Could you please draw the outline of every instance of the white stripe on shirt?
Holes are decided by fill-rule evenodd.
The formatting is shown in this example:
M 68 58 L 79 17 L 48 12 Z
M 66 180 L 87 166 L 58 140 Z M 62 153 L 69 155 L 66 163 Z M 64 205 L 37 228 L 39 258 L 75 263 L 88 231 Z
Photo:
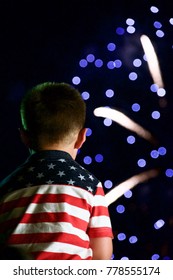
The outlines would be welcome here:
M 13 233 L 14 234 L 26 234 L 45 233 L 66 233 L 75 235 L 82 239 L 82 240 L 87 241 L 89 240 L 88 236 L 84 231 L 74 227 L 69 223 L 65 222 L 52 223 L 46 222 L 45 223 L 19 224 L 17 226 Z

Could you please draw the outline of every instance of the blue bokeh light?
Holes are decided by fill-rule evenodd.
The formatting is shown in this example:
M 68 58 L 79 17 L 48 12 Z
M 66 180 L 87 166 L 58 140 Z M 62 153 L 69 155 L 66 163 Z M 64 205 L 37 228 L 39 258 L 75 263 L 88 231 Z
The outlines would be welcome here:
M 154 23 L 154 27 L 158 29 L 159 29 L 163 26 L 162 25 L 160 22 L 156 21 Z
M 111 126 L 112 124 L 112 120 L 107 118 L 106 119 L 105 118 L 103 122 L 105 126 Z
M 136 112 L 140 111 L 140 104 L 139 103 L 136 103 L 132 104 L 132 109 L 135 113 Z
M 88 165 L 92 163 L 92 158 L 89 156 L 85 156 L 83 160 L 84 163 Z
M 159 219 L 158 221 L 154 223 L 154 228 L 157 230 L 164 226 L 165 224 L 165 223 L 163 219 Z
M 160 255 L 158 254 L 153 254 L 151 258 L 153 260 L 158 260 L 160 257 Z
M 166 90 L 163 88 L 159 88 L 157 91 L 157 95 L 161 97 L 164 97 L 166 94 Z
M 106 180 L 104 183 L 105 188 L 109 189 L 112 188 L 113 184 L 114 183 L 110 180 Z
M 128 260 L 130 259 L 126 256 L 124 256 L 119 260 Z
M 158 111 L 153 111 L 151 115 L 153 119 L 155 119 L 156 120 L 160 118 L 160 112 Z
M 157 30 L 156 33 L 157 37 L 161 38 L 165 36 L 165 33 L 161 30 Z
M 128 191 L 124 193 L 124 196 L 127 198 L 131 198 L 132 196 L 132 192 L 133 191 L 129 190 Z
M 120 68 L 122 65 L 122 61 L 120 59 L 116 59 L 114 62 L 115 68 Z
M 151 10 L 152 13 L 158 13 L 159 11 L 159 9 L 155 6 L 151 6 L 150 10 Z
M 91 97 L 90 96 L 89 92 L 85 91 L 83 93 L 82 91 L 82 95 L 81 93 L 83 99 L 86 100 L 87 100 Z
M 89 63 L 90 63 L 94 62 L 95 58 L 96 57 L 92 54 L 88 54 L 86 58 Z
M 104 158 L 102 154 L 97 154 L 95 157 L 95 161 L 99 163 L 103 162 L 103 160 Z
M 86 136 L 91 136 L 92 134 L 92 129 L 91 128 L 87 128 Z
M 135 33 L 136 29 L 134 28 L 136 27 L 130 26 L 127 27 L 127 31 L 130 35 L 131 34 Z
M 146 160 L 142 159 L 139 159 L 137 163 L 139 167 L 143 167 L 142 168 L 146 166 Z
M 159 88 L 160 87 L 156 84 L 152 84 L 150 88 L 151 91 L 153 92 L 157 92 Z
M 125 32 L 124 28 L 120 27 L 119 26 L 116 30 L 116 33 L 119 35 L 123 35 Z
M 107 64 L 107 68 L 111 70 L 115 68 L 115 62 L 113 61 L 109 61 Z
M 135 24 L 135 23 L 134 19 L 130 18 L 129 17 L 126 21 L 127 26 L 128 25 L 132 25 L 131 26 Z
M 81 59 L 79 63 L 80 67 L 84 68 L 87 67 L 88 63 L 86 59 Z
M 107 89 L 105 93 L 105 94 L 108 98 L 112 98 L 114 95 L 114 90 L 110 89 Z
M 73 76 L 72 82 L 75 86 L 76 85 L 80 84 L 81 80 L 80 77 L 76 76 L 74 78 Z
M 139 239 L 135 236 L 131 236 L 129 239 L 129 241 L 131 244 L 135 244 L 138 240 Z
M 125 212 L 125 208 L 124 205 L 119 205 L 116 207 L 116 211 L 121 214 Z
M 167 151 L 165 147 L 159 147 L 158 151 L 161 156 L 162 156 L 166 155 Z
M 132 81 L 135 81 L 138 77 L 137 73 L 133 72 L 132 71 L 129 75 L 129 79 Z
M 165 175 L 170 178 L 173 177 L 173 169 L 172 168 L 168 168 L 167 170 L 166 168 Z
M 120 241 L 124 241 L 126 238 L 126 237 L 125 233 L 120 233 L 117 235 L 117 239 Z
M 136 140 L 134 136 L 131 135 L 127 137 L 127 140 L 128 144 L 134 144 Z
M 103 65 L 103 60 L 99 59 L 96 59 L 95 61 L 95 65 L 97 68 L 101 68 Z
M 157 158 L 159 157 L 159 152 L 156 150 L 152 150 L 150 154 L 152 158 L 156 159 Z
M 170 24 L 173 25 L 173 18 L 170 18 L 169 21 Z
M 145 54 L 143 56 L 143 60 L 147 62 L 147 58 Z
M 107 49 L 110 51 L 114 51 L 116 49 L 116 45 L 114 43 L 110 43 L 107 45 Z
M 140 59 L 136 59 L 133 61 L 133 65 L 136 67 L 140 67 L 142 65 L 142 61 Z

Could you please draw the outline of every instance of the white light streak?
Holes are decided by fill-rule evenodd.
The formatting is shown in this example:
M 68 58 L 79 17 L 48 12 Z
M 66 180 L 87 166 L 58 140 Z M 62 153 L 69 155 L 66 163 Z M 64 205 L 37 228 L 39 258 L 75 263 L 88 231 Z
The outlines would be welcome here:
M 146 56 L 149 69 L 151 75 L 155 84 L 162 88 L 164 87 L 162 78 L 161 73 L 157 56 L 153 46 L 150 40 L 146 35 L 142 35 L 140 39 L 141 41 L 142 46 L 144 50 L 144 52 Z
M 132 177 L 123 182 L 116 186 L 107 193 L 106 194 L 105 196 L 106 200 L 108 206 L 114 202 L 119 198 L 125 193 L 129 190 L 136 186 L 140 183 L 142 183 L 148 180 L 157 176 L 158 176 L 159 172 L 157 169 L 151 169 L 153 170 L 146 171 Z
M 153 137 L 151 133 L 138 124 L 131 120 L 131 119 L 121 112 L 117 110 L 109 108 L 110 107 L 99 107 L 94 110 L 94 115 L 98 117 L 101 117 L 105 118 L 110 119 L 116 122 L 127 129 L 132 131 L 136 133 L 141 137 L 153 143 L 153 142 L 155 143 L 154 137 Z

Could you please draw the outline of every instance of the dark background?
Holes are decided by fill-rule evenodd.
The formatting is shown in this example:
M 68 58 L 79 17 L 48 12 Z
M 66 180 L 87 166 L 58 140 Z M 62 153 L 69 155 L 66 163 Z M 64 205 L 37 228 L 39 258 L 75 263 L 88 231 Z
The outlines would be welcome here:
M 86 142 L 78 155 L 78 161 L 97 176 L 103 183 L 105 192 L 109 191 L 104 184 L 107 179 L 115 186 L 134 175 L 155 168 L 159 168 L 160 172 L 158 176 L 136 186 L 133 190 L 130 199 L 123 196 L 110 205 L 109 209 L 114 233 L 114 259 L 128 258 L 133 259 L 173 259 L 173 163 L 172 158 L 173 148 L 173 102 L 173 26 L 169 21 L 173 16 L 173 4 L 169 1 L 96 1 L 31 1 L 13 1 L 7 0 L 0 2 L 0 145 L 0 180 L 26 159 L 28 152 L 20 140 L 18 129 L 20 127 L 19 110 L 20 101 L 26 90 L 39 83 L 46 81 L 66 82 L 71 83 L 74 76 L 80 76 L 81 82 L 77 87 L 81 92 L 88 91 L 91 97 L 86 101 L 88 109 L 87 125 L 92 131 Z M 93 109 L 100 106 L 109 106 L 119 110 L 153 134 L 157 140 L 156 145 L 149 142 L 114 122 L 111 126 L 105 126 L 102 118 L 94 117 Z M 153 82 L 146 63 L 143 59 L 143 51 L 140 41 L 141 34 L 146 34 L 151 39 L 158 57 L 166 92 L 165 97 L 160 97 L 155 93 L 151 92 L 150 87 Z M 94 54 L 95 58 L 103 59 L 103 66 L 97 69 L 92 62 L 85 69 L 79 66 L 80 59 L 86 59 L 88 54 Z M 130 35 L 126 30 L 127 26 L 126 21 L 127 17 L 135 20 L 136 33 Z M 112 70 L 107 68 L 107 62 L 119 58 L 122 62 L 122 67 Z M 150 154 L 152 150 L 158 150 L 159 146 L 166 148 L 166 154 L 153 159 Z M 165 35 L 161 38 L 156 36 L 156 29 L 153 25 L 154 21 L 162 22 L 162 29 Z M 135 68 L 132 61 L 136 58 L 140 58 L 143 62 L 141 67 Z M 116 45 L 115 52 L 109 52 L 106 45 L 113 41 Z M 135 71 L 139 78 L 135 81 L 130 81 L 128 77 L 129 73 Z M 157 120 L 151 117 L 151 113 L 156 110 L 160 112 L 161 117 Z M 105 92 L 110 87 L 115 93 L 112 98 L 106 97 Z M 131 106 L 135 103 L 139 103 L 141 107 L 140 112 L 134 112 Z M 160 219 L 164 221 L 164 225 L 156 230 L 153 225 Z M 136 140 L 134 144 L 128 144 L 126 138 L 130 135 L 134 136 Z M 83 162 L 84 157 L 89 155 L 93 162 L 89 165 Z M 140 167 L 137 163 L 140 158 L 146 159 L 145 167 Z M 94 159 L 97 154 L 103 154 L 103 161 L 99 163 Z M 122 27 L 126 32 L 119 36 L 116 32 L 117 27 Z M 158 6 L 159 12 L 155 14 L 150 11 L 151 6 Z M 125 211 L 119 214 L 116 209 L 118 205 L 124 206 Z M 134 235 L 138 241 L 130 244 L 129 239 Z M 124 240 L 118 240 L 122 233 L 126 234 Z

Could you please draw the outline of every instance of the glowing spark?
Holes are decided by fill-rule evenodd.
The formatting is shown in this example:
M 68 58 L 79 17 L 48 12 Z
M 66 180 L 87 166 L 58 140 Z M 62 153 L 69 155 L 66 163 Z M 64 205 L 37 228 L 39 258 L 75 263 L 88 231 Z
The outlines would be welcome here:
M 112 203 L 114 202 L 126 192 L 134 187 L 140 183 L 146 182 L 145 181 L 155 177 L 159 174 L 159 171 L 157 169 L 153 169 L 148 171 L 147 171 L 134 176 L 121 183 L 117 186 L 116 186 L 112 189 L 105 195 L 107 204 L 108 206 Z
M 162 88 L 164 87 L 162 78 L 158 61 L 157 56 L 155 52 L 154 48 L 150 40 L 146 35 L 142 35 L 140 39 L 141 41 L 142 46 L 144 50 L 144 52 L 146 56 L 149 69 L 150 72 L 154 82 L 156 84 L 160 87 Z
M 99 107 L 94 110 L 94 115 L 98 117 L 102 117 L 110 119 L 116 122 L 122 126 L 136 133 L 140 136 L 149 141 L 153 143 L 155 143 L 155 140 L 151 133 L 143 128 L 143 127 L 139 125 L 133 121 L 131 119 L 121 112 L 117 110 L 106 107 Z

